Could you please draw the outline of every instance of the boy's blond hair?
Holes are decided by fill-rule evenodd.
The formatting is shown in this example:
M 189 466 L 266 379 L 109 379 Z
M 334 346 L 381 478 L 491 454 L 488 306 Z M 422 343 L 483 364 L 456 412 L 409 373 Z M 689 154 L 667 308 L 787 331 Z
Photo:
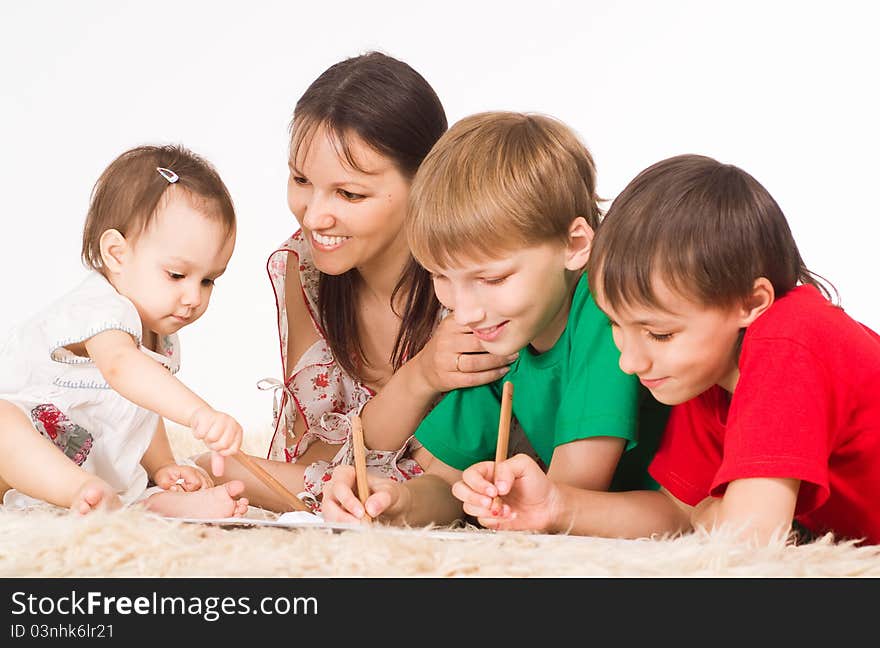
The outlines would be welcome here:
M 425 266 L 445 268 L 463 260 L 496 258 L 504 252 L 552 241 L 567 243 L 570 223 L 581 215 L 594 230 L 598 226 L 601 212 L 598 206 L 595 166 L 589 151 L 571 129 L 557 119 L 539 114 L 509 112 L 484 112 L 467 117 L 457 122 L 439 139 L 419 168 L 411 190 L 406 230 L 413 256 Z

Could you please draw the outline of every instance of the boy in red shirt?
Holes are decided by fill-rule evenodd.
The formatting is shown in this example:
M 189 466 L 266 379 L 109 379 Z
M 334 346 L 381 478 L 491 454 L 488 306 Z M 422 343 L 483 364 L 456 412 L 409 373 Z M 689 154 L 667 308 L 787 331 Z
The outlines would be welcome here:
M 623 371 L 637 375 L 658 401 L 675 406 L 649 472 L 663 486 L 660 492 L 601 493 L 575 490 L 550 482 L 522 455 L 493 467 L 491 461 L 466 470 L 452 491 L 485 526 L 498 529 L 532 529 L 594 535 L 635 537 L 726 525 L 760 543 L 787 536 L 794 519 L 809 531 L 880 544 L 880 337 L 829 301 L 830 295 L 804 265 L 780 207 L 755 179 L 736 167 L 701 156 L 685 155 L 662 161 L 640 173 L 616 199 L 596 234 L 589 264 L 590 287 L 600 308 L 610 317 Z M 501 494 L 504 506 L 492 508 L 494 495 Z

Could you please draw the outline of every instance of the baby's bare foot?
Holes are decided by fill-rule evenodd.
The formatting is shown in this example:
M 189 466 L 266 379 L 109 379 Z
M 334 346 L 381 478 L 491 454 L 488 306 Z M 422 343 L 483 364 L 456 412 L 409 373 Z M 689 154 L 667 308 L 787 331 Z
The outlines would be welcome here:
M 244 484 L 239 480 L 233 480 L 222 485 L 193 492 L 172 492 L 166 491 L 152 495 L 147 501 L 147 507 L 152 511 L 168 517 L 216 518 L 244 516 L 248 509 L 248 499 L 239 496 L 244 490 Z
M 103 509 L 112 510 L 121 508 L 122 504 L 114 490 L 105 482 L 101 480 L 90 480 L 85 483 L 77 492 L 74 496 L 70 509 L 71 512 L 83 515 L 87 514 L 98 509 Z
M 239 517 L 245 515 L 248 509 L 248 498 L 238 497 L 244 492 L 245 488 L 244 484 L 239 480 L 233 480 L 222 485 L 208 490 L 214 490 L 219 492 L 215 495 L 217 499 L 221 512 L 228 511 L 221 516 L 225 517 Z M 230 503 L 232 507 L 230 511 L 229 507 Z

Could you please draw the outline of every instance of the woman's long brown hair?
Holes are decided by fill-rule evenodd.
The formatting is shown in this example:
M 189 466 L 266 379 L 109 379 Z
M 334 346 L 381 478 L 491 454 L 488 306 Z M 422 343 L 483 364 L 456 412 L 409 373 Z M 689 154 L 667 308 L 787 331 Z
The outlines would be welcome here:
M 325 127 L 337 139 L 341 153 L 349 164 L 358 169 L 347 139 L 354 136 L 394 162 L 403 176 L 411 180 L 425 156 L 447 128 L 445 112 L 437 94 L 422 76 L 406 63 L 378 52 L 370 52 L 335 64 L 322 73 L 309 87 L 296 104 L 291 125 L 291 159 L 295 159 L 300 147 L 309 145 L 313 134 Z M 339 275 L 320 273 L 318 285 L 318 311 L 325 336 L 338 364 L 353 377 L 363 379 L 367 361 L 362 347 L 357 315 L 357 293 L 361 280 L 356 268 Z M 402 291 L 408 291 L 404 302 L 419 304 L 415 317 L 400 327 L 391 361 L 395 370 L 425 345 L 435 326 L 439 307 L 427 271 L 411 261 L 402 273 L 392 295 L 392 308 Z

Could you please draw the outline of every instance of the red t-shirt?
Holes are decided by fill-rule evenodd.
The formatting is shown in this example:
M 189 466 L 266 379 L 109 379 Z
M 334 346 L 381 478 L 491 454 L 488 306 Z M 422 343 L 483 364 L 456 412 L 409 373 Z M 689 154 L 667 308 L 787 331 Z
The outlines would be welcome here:
M 795 515 L 797 521 L 814 532 L 833 531 L 838 538 L 865 538 L 868 543 L 880 544 L 880 336 L 832 305 L 813 286 L 798 286 L 779 299 L 745 331 L 739 361 L 740 377 L 733 395 L 717 386 L 686 402 L 672 408 L 667 428 L 648 472 L 679 500 L 694 506 L 709 495 L 722 496 L 729 482 L 745 478 L 792 478 L 801 480 Z

